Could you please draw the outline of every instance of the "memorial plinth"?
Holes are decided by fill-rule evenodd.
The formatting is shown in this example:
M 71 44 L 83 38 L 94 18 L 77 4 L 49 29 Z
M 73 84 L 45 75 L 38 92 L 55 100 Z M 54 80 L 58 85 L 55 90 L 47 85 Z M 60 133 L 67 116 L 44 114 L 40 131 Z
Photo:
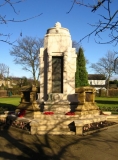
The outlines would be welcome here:
M 39 103 L 37 101 L 37 93 L 39 93 L 39 87 L 31 86 L 25 86 L 23 87 L 22 87 L 20 91 L 21 91 L 21 99 L 20 103 L 17 108 L 15 112 L 16 112 L 16 114 L 19 112 L 24 110 L 25 111 L 25 115 L 24 115 L 25 117 L 36 118 L 34 117 L 41 114 L 39 106 Z
M 95 95 L 96 91 L 95 88 L 88 86 L 86 87 L 84 87 L 76 88 L 75 91 L 78 95 L 78 99 L 79 103 L 75 109 L 75 113 L 81 116 L 86 115 L 84 116 L 89 115 L 99 115 L 100 113 L 99 107 L 96 105 L 95 99 Z

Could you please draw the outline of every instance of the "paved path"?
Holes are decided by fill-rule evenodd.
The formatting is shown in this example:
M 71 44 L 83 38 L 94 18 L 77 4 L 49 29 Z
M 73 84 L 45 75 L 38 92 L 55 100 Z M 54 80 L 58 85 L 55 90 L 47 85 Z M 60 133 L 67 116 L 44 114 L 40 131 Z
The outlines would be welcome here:
M 43 135 L 30 135 L 27 133 L 25 133 L 18 129 L 13 128 L 13 127 L 8 129 L 0 130 L 0 160 L 118 160 L 118 126 L 116 126 L 90 135 L 84 136 L 65 136 Z

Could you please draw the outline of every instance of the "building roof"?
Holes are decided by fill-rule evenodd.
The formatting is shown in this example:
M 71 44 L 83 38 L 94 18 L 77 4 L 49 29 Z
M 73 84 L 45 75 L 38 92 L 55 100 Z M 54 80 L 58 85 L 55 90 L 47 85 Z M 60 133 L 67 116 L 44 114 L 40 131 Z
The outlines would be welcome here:
M 102 74 L 88 74 L 88 80 L 105 80 L 107 78 Z

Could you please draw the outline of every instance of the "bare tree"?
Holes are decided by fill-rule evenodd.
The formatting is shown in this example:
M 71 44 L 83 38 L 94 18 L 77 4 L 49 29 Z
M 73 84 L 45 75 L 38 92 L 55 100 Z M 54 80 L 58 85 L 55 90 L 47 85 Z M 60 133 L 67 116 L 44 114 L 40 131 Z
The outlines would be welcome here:
M 92 0 L 85 2 L 87 1 L 81 0 L 73 0 L 73 3 L 70 9 L 67 13 L 68 13 L 73 9 L 74 5 L 74 4 L 78 4 L 79 6 L 83 6 L 91 9 L 91 12 L 95 12 L 94 13 L 100 9 L 98 8 L 103 8 L 104 10 L 104 12 L 99 14 L 100 18 L 97 23 L 93 24 L 88 24 L 95 28 L 91 32 L 80 40 L 81 41 L 86 38 L 88 37 L 88 38 L 93 34 L 96 36 L 94 37 L 99 37 L 101 39 L 100 41 L 96 40 L 95 41 L 100 44 L 110 43 L 114 43 L 116 46 L 118 43 L 118 9 L 114 10 L 112 5 L 114 4 L 115 0 L 114 1 L 112 0 L 98 0 L 94 1 L 94 3 L 93 5 L 93 1 L 90 1 Z M 109 33 L 108 36 L 108 41 L 102 42 L 101 43 L 102 37 L 103 32 L 107 32 Z
M 38 61 L 39 47 L 40 49 L 43 45 L 43 41 L 44 41 L 43 39 L 28 37 L 27 35 L 26 37 L 20 40 L 20 38 L 17 42 L 18 44 L 17 46 L 13 46 L 11 51 L 10 52 L 11 55 L 14 56 L 14 62 L 17 64 L 19 64 L 23 66 L 23 70 L 25 70 L 31 72 L 34 80 L 35 85 L 36 84 L 36 80 L 40 79 L 39 78 L 39 59 Z
M 110 79 L 114 73 L 114 60 L 116 56 L 116 53 L 114 52 L 108 51 L 108 52 L 105 56 L 105 57 L 100 58 L 98 62 L 96 63 L 92 63 L 90 67 L 91 68 L 97 73 L 102 74 L 106 77 L 106 86 L 108 90 L 109 88 L 109 81 Z
M 3 78 L 7 76 L 8 76 L 9 72 L 9 67 L 6 65 L 2 63 L 0 63 L 0 77 Z
M 5 15 L 4 16 L 1 12 L 0 15 L 0 23 L 1 25 L 5 25 L 9 23 L 10 22 L 14 22 L 12 23 L 19 22 L 24 22 L 34 18 L 39 17 L 42 13 L 38 15 L 36 15 L 32 17 L 29 18 L 29 17 L 25 19 L 17 20 L 19 19 L 14 19 L 14 17 L 12 17 L 9 19 L 7 19 L 7 10 Z M 19 15 L 19 12 L 16 11 L 15 6 L 16 5 L 25 1 L 27 0 L 2 0 L 0 3 L 0 8 L 4 7 L 4 10 L 6 5 L 7 7 L 7 5 L 11 8 L 14 13 L 14 14 Z M 11 37 L 11 33 L 1 33 L 0 31 L 0 40 L 1 42 L 5 42 L 11 45 L 12 44 L 14 43 L 9 41 L 9 39 L 10 35 Z M 20 34 L 21 37 L 22 35 L 22 33 L 18 33 Z

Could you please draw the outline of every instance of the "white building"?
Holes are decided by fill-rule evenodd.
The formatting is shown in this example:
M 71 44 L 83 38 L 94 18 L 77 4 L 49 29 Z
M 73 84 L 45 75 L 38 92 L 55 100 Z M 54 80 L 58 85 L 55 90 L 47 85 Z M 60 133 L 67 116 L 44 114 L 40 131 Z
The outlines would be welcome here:
M 97 90 L 102 89 L 106 89 L 106 77 L 104 75 L 100 74 L 88 74 L 88 81 L 89 85 L 93 87 Z

